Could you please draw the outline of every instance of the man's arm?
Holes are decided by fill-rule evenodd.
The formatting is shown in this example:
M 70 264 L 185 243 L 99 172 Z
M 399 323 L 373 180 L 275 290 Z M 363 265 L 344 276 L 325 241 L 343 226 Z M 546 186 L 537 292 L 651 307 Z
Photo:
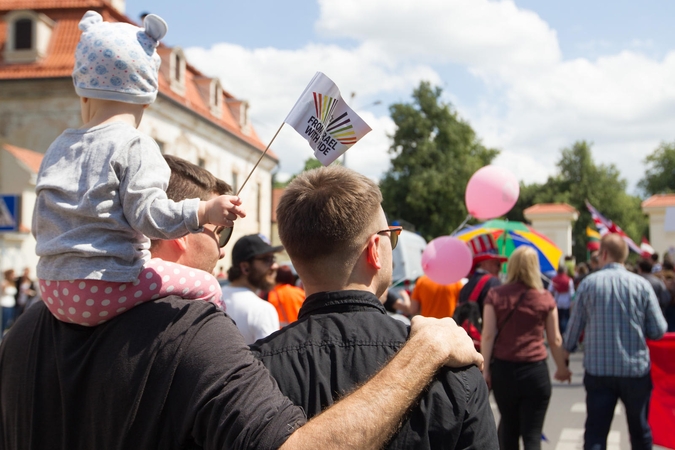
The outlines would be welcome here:
M 451 318 L 434 319 L 417 316 L 413 319 L 409 341 L 387 365 L 366 384 L 331 407 L 294 432 L 280 449 L 315 449 L 319 442 L 322 449 L 378 449 L 391 437 L 398 428 L 403 416 L 431 380 L 442 365 L 458 367 L 474 363 L 482 369 L 482 356 L 475 351 L 472 340 Z

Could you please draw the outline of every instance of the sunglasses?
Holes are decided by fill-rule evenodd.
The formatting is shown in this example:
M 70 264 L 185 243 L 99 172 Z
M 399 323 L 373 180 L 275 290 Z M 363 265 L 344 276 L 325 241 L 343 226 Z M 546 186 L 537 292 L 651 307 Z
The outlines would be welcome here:
M 229 241 L 233 233 L 233 227 L 225 228 L 227 227 L 218 227 L 215 231 L 215 233 L 218 237 L 218 243 L 220 248 L 224 248 Z
M 377 232 L 376 234 L 380 235 L 384 233 L 389 233 L 387 236 L 389 237 L 391 242 L 392 250 L 396 248 L 398 242 L 398 238 L 403 228 L 402 226 L 391 226 L 387 229 L 383 230 Z
M 259 257 L 255 257 L 251 259 L 256 260 L 262 261 L 266 264 L 271 266 L 272 265 L 276 262 L 276 256 L 274 255 L 268 255 L 270 256 Z

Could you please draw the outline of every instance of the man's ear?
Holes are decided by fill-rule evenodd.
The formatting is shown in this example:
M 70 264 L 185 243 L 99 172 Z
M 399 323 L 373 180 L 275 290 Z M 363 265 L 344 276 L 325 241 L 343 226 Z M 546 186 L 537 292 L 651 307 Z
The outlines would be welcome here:
M 245 261 L 240 263 L 240 270 L 242 274 L 247 275 L 249 274 L 251 269 L 250 264 L 250 263 Z
M 379 243 L 382 236 L 375 234 L 368 239 L 368 244 L 366 250 L 366 259 L 367 263 L 377 270 L 380 270 L 382 267 L 381 255 L 379 253 Z
M 187 250 L 189 245 L 188 242 L 188 235 L 175 239 L 171 241 L 181 253 L 185 253 Z

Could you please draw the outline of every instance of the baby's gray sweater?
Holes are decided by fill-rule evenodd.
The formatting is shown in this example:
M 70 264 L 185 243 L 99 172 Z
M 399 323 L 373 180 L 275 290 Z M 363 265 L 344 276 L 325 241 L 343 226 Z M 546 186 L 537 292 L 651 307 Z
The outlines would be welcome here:
M 52 144 L 46 152 L 39 171 L 36 188 L 37 198 L 33 215 L 32 232 L 37 241 L 36 252 L 40 258 L 37 268 L 37 276 L 44 280 L 92 279 L 119 282 L 135 280 L 149 257 L 149 239 L 173 239 L 201 230 L 198 221 L 199 198 L 176 202 L 167 199 L 165 192 L 170 175 L 170 170 L 154 140 L 125 123 L 115 122 L 87 129 L 67 129 Z

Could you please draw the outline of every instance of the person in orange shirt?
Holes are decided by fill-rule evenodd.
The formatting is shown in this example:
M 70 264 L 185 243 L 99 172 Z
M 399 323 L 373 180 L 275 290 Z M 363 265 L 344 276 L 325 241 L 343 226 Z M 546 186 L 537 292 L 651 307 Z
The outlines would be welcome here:
M 403 312 L 410 316 L 419 314 L 426 317 L 433 317 L 437 318 L 452 317 L 459 297 L 459 293 L 463 285 L 461 281 L 447 285 L 437 284 L 425 275 L 421 275 L 417 280 L 411 296 L 410 308 Z
M 288 265 L 283 265 L 277 270 L 276 283 L 275 287 L 268 293 L 268 302 L 272 304 L 277 310 L 281 327 L 283 327 L 297 320 L 299 311 L 305 299 L 305 294 L 304 290 L 294 285 L 295 280 L 295 276 Z

